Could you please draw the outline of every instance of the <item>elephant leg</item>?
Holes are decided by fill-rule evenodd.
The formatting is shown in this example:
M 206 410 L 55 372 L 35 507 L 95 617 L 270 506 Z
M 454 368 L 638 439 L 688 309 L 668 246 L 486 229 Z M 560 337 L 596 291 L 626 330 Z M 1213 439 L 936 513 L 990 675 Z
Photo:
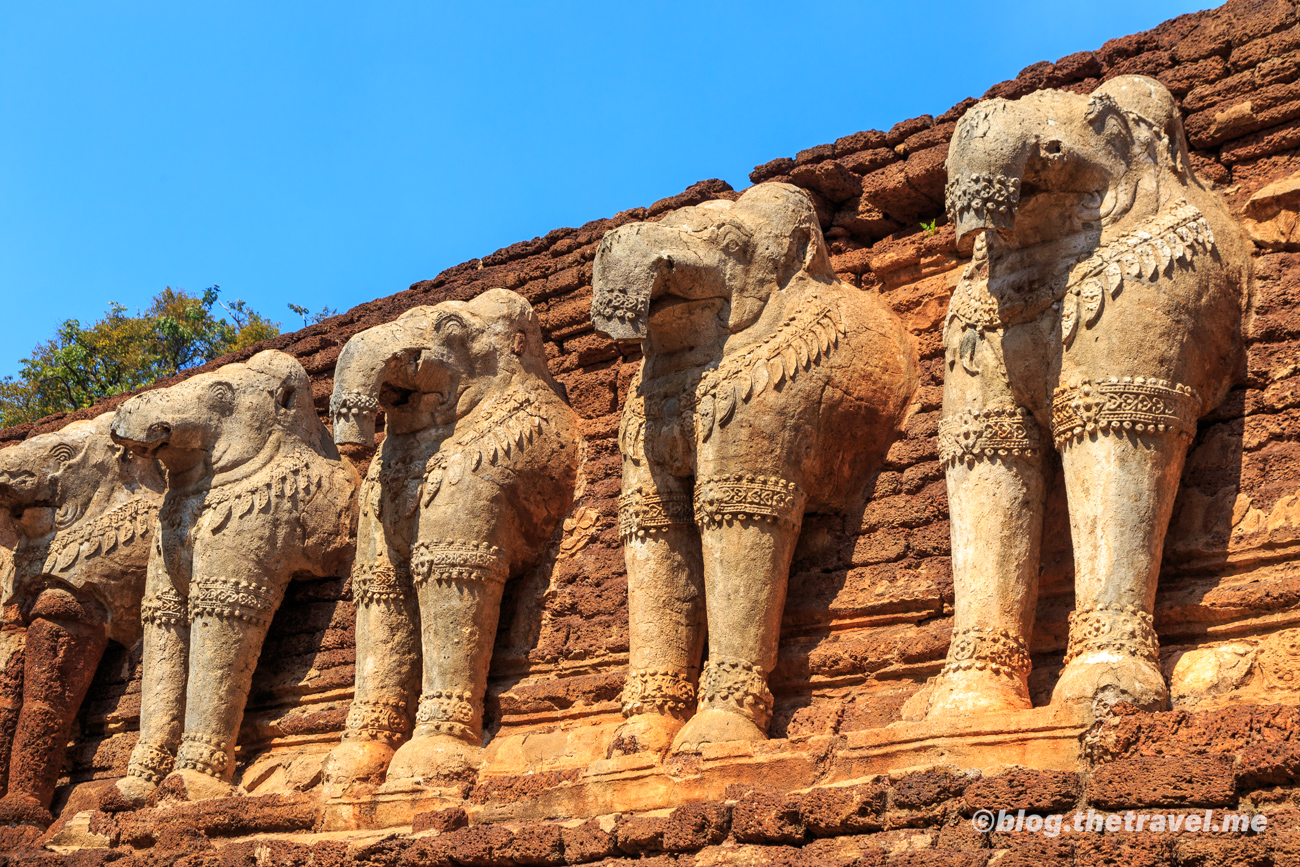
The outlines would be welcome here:
M 417 543 L 412 560 L 412 573 L 418 589 L 423 652 L 423 680 L 413 737 L 396 752 L 388 771 L 388 781 L 414 780 L 463 782 L 477 770 L 483 741 L 483 702 L 508 562 L 501 548 L 491 543 L 465 540 L 433 540 Z
M 183 784 L 187 798 L 192 801 L 229 795 L 235 766 L 234 755 L 238 731 L 263 641 L 285 591 L 285 582 L 251 567 L 227 572 L 224 576 L 197 575 L 193 581 L 190 602 L 190 641 L 184 727 L 172 777 Z
M 790 567 L 807 498 L 796 483 L 775 476 L 710 474 L 698 478 L 694 505 L 695 517 L 700 526 L 707 610 L 709 655 L 700 677 L 698 711 L 676 736 L 673 749 L 694 750 L 707 743 L 765 740 L 774 702 L 766 680 L 776 664 L 779 634 Z
M 620 497 L 619 520 L 628 576 L 629 638 L 629 670 L 622 698 L 625 721 L 614 734 L 609 756 L 628 755 L 642 752 L 665 753 L 693 709 L 704 636 L 703 566 L 699 534 L 692 517 L 691 493 L 686 481 L 667 475 L 657 482 L 643 464 L 624 463 L 624 494 Z
M 179 592 L 166 572 L 155 563 L 150 563 L 141 607 L 143 642 L 141 668 L 141 703 L 139 739 L 130 756 L 127 773 L 105 797 L 101 808 L 107 810 L 129 809 L 141 806 L 173 768 L 186 706 L 186 687 L 190 633 L 187 597 Z
M 1008 404 L 949 414 L 940 426 L 941 459 L 945 462 L 950 514 L 954 592 L 954 627 L 946 663 L 929 690 L 927 719 L 942 719 L 957 714 L 1022 710 L 1031 707 L 1027 680 L 1030 669 L 1028 646 L 1036 603 L 1045 491 L 1044 459 L 1037 424 L 1028 412 Z
M 1136 379 L 1058 389 L 1054 407 L 1055 433 L 1062 456 L 1075 560 L 1075 610 L 1071 615 L 1066 665 L 1053 692 L 1053 702 L 1080 704 L 1100 712 L 1121 699 L 1147 709 L 1162 709 L 1168 702 L 1168 689 L 1159 667 L 1158 644 L 1152 617 L 1162 550 L 1196 416 L 1190 390 L 1163 381 Z
M 23 683 L 23 699 L 12 747 L 8 793 L 0 801 L 0 821 L 47 825 L 54 820 L 48 811 L 63 763 L 73 723 L 107 644 L 106 613 L 96 601 L 79 598 L 65 590 L 46 590 L 38 599 L 31 613 L 32 621 L 27 631 Z
M 349 785 L 360 782 L 381 782 L 398 747 L 408 738 L 419 663 L 418 611 L 406 572 L 386 563 L 359 564 L 353 573 L 353 595 L 356 602 L 356 689 L 340 745 L 329 755 L 323 771 L 328 795 L 341 795 Z
M 5 606 L 4 616 L 6 621 L 0 628 L 0 792 L 7 791 L 13 742 L 22 702 L 24 655 L 26 628 L 16 614 L 17 605 Z

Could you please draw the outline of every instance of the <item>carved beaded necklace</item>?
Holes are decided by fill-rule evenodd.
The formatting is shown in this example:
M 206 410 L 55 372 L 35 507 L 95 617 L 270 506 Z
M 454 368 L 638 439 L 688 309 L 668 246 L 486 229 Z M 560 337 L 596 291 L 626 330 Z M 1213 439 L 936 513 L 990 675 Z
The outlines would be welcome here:
M 1171 275 L 1176 267 L 1190 265 L 1194 256 L 1212 251 L 1216 239 L 1200 210 L 1183 199 L 1174 200 L 1138 227 L 1071 265 L 1066 280 L 1042 282 L 1026 292 L 990 289 L 987 246 L 978 242 L 974 259 L 966 268 L 952 298 L 944 329 L 955 320 L 962 323 L 964 332 L 962 340 L 963 356 L 985 332 L 1032 320 L 1059 305 L 1061 316 L 1061 336 L 1064 346 L 1071 345 L 1081 319 L 1086 327 L 1092 327 L 1099 320 L 1107 293 L 1113 301 L 1129 279 L 1153 284 L 1161 275 Z

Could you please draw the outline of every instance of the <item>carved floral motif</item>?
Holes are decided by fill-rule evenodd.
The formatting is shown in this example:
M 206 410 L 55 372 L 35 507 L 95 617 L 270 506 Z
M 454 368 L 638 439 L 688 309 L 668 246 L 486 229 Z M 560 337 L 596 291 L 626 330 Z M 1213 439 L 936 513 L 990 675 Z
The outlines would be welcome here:
M 1059 450 L 1093 433 L 1169 433 L 1188 438 L 1195 434 L 1199 408 L 1199 402 L 1190 387 L 1153 378 L 1135 377 L 1111 377 L 1108 381 L 1096 382 L 1085 380 L 1078 384 L 1056 389 L 1053 399 L 1053 433 L 1056 446 Z
M 961 463 L 971 463 L 980 458 L 992 459 L 1010 456 L 1034 457 L 1041 453 L 1039 428 L 1031 413 L 1026 409 L 1009 405 L 1004 405 L 964 411 L 941 420 L 939 430 L 939 448 L 941 461 L 946 467 Z

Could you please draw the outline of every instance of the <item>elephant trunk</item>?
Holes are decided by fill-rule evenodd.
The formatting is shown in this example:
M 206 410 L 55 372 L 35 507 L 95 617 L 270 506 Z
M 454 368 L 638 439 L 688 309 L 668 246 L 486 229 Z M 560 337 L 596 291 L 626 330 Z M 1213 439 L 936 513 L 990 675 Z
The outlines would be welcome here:
M 0 509 L 12 509 L 31 504 L 40 498 L 41 492 L 49 487 L 50 475 L 40 461 L 20 446 L 9 447 L 0 452 Z
M 948 182 L 945 192 L 947 213 L 954 224 L 959 249 L 970 251 L 976 233 L 993 230 L 1007 236 L 1014 230 L 1022 183 L 1033 151 L 1034 139 L 1025 135 L 1016 116 L 1006 110 L 967 120 L 978 108 L 964 118 L 955 135 L 946 164 Z
M 381 390 L 397 370 L 417 363 L 421 349 L 419 337 L 410 326 L 399 320 L 361 331 L 350 338 L 340 354 L 336 367 L 330 407 L 334 428 L 333 433 L 335 444 L 373 445 Z
M 648 338 L 650 305 L 653 299 L 665 291 L 664 271 L 674 265 L 672 251 L 681 249 L 683 232 L 656 224 L 639 223 L 620 227 L 606 234 L 598 249 L 593 267 L 592 319 L 596 332 L 616 342 L 639 342 Z
M 136 453 L 151 457 L 155 456 L 160 449 L 171 441 L 173 433 L 171 414 L 165 400 L 158 400 L 153 393 L 146 393 L 129 399 L 118 408 L 113 417 L 110 434 L 114 442 Z

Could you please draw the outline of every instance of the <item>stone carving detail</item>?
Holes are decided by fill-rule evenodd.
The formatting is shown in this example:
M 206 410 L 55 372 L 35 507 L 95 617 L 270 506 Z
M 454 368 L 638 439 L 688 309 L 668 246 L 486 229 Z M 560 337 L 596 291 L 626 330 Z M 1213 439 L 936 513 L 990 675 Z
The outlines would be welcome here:
M 801 191 L 785 184 L 759 184 L 734 202 L 717 201 L 668 213 L 659 222 L 628 224 L 605 235 L 594 262 L 593 320 L 599 332 L 617 341 L 640 343 L 646 357 L 631 386 L 618 433 L 624 474 L 619 521 L 629 571 L 630 667 L 623 697 L 626 722 L 615 736 L 612 752 L 664 751 L 720 741 L 764 739 L 772 706 L 765 679 L 776 662 L 776 644 L 790 562 L 805 509 L 837 510 L 858 499 L 866 476 L 894 436 L 915 387 L 915 353 L 895 316 L 877 299 L 836 279 L 811 203 Z M 686 721 L 707 629 L 710 661 L 701 680 L 697 713 Z
M 643 538 L 647 535 L 664 531 L 673 526 L 684 525 L 688 526 L 694 523 L 694 507 L 691 496 L 684 494 L 669 494 L 647 493 L 641 487 L 619 496 L 619 528 L 620 538 L 625 541 L 634 535 Z
M 522 295 L 495 288 L 467 302 L 452 301 L 409 310 L 397 320 L 355 334 L 341 353 L 335 375 L 335 439 L 341 444 L 371 444 L 378 409 L 385 413 L 386 436 L 363 482 L 353 591 L 357 604 L 357 683 L 343 743 L 329 757 L 325 770 L 327 790 L 334 795 L 357 783 L 402 787 L 460 779 L 479 762 L 482 745 L 482 704 L 504 583 L 536 562 L 571 505 L 578 463 L 577 421 L 547 369 L 538 319 Z
M 1224 205 L 1191 174 L 1178 109 L 1166 88 L 1150 78 L 1122 75 L 1103 84 L 1089 97 L 1046 89 L 1014 101 L 990 99 L 970 109 L 958 126 L 948 157 L 948 205 L 960 247 L 973 253 L 951 300 L 944 333 L 946 364 L 940 446 L 950 499 L 956 626 L 947 664 L 936 681 L 903 711 L 907 717 L 1028 708 L 1026 640 L 1032 627 L 1046 491 L 1046 430 L 1061 455 L 1074 549 L 1076 605 L 1068 656 L 1052 700 L 1099 709 L 1121 698 L 1147 708 L 1165 706 L 1168 691 L 1156 661 L 1150 618 L 1163 543 L 1185 455 L 1199 418 L 1221 401 L 1242 363 L 1241 317 L 1249 266 L 1248 252 Z
M 1152 615 L 1131 605 L 1117 606 L 1102 605 L 1092 609 L 1076 609 L 1069 616 L 1069 643 L 1065 657 L 1066 665 L 1085 654 L 1106 652 L 1143 660 L 1155 664 L 1158 659 L 1158 638 L 1154 629 Z
M 1026 678 L 1031 670 L 1030 659 L 1025 641 L 1021 637 L 1003 629 L 974 627 L 953 634 L 947 659 L 944 668 L 944 673 L 973 670 L 982 671 L 987 670 L 1000 675 L 1020 679 Z
M 42 434 L 0 451 L 0 521 L 12 524 L 16 538 L 12 595 L 4 602 L 17 604 L 25 626 L 20 695 L 5 696 L 0 712 L 0 784 L 8 791 L 0 802 L 0 822 L 49 825 L 50 806 L 74 720 L 109 639 L 130 646 L 140 637 L 141 601 L 156 517 L 166 483 L 155 460 L 130 454 L 110 440 L 111 413 L 90 421 L 75 422 L 56 433 Z
M 680 671 L 644 669 L 629 672 L 622 696 L 624 715 L 631 716 L 644 713 L 666 714 L 685 719 L 696 704 L 696 692 L 694 683 Z
M 765 729 L 770 719 L 773 705 L 773 697 L 766 684 L 766 673 L 759 667 L 739 658 L 723 658 L 707 661 L 700 678 L 700 707 L 743 715 L 752 721 L 757 728 Z
M 105 798 L 105 807 L 117 809 L 142 804 L 169 769 L 191 800 L 230 794 L 238 729 L 261 644 L 292 575 L 336 575 L 351 556 L 357 474 L 339 458 L 313 408 L 310 381 L 300 363 L 282 352 L 264 351 L 241 364 L 231 364 L 173 386 L 135 396 L 120 406 L 112 420 L 112 438 L 134 453 L 159 460 L 167 471 L 167 486 L 140 613 L 144 629 L 140 734 L 127 775 Z
M 776 477 L 731 474 L 702 479 L 697 482 L 694 501 L 694 513 L 701 528 L 715 528 L 729 521 L 746 519 L 780 523 L 790 526 L 799 526 L 806 497 L 796 484 Z
M 1056 388 L 1053 399 L 1053 434 L 1056 447 L 1061 449 L 1094 433 L 1169 433 L 1190 439 L 1194 436 L 1199 402 L 1189 386 L 1140 377 L 1111 378 L 1098 384 L 1086 379 L 1077 385 Z
M 993 459 L 1000 457 L 1036 457 L 1041 451 L 1041 438 L 1038 426 L 1031 413 L 1020 407 L 1007 405 L 962 411 L 941 419 L 939 431 L 939 449 L 941 461 L 947 466 L 961 462 L 970 463 L 982 458 Z

